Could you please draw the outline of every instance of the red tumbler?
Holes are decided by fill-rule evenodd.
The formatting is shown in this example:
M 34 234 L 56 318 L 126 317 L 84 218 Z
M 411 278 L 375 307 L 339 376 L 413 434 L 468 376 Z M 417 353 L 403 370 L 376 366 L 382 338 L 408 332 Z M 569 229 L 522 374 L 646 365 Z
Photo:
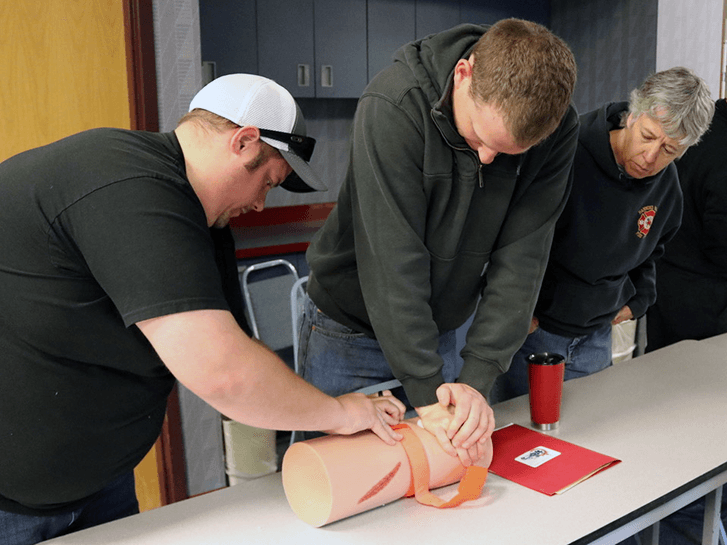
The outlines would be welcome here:
M 565 360 L 562 355 L 544 352 L 528 355 L 528 372 L 531 419 L 534 427 L 541 430 L 551 430 L 557 428 L 560 418 L 560 412 L 565 365 Z

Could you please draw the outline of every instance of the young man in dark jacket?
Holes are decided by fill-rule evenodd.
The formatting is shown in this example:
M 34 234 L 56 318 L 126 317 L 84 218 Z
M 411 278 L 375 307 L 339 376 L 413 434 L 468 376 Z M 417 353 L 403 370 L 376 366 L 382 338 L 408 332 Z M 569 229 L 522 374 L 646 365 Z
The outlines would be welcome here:
M 567 198 L 569 172 L 577 136 L 577 115 L 569 104 L 576 76 L 574 57 L 562 41 L 540 25 L 511 18 L 493 26 L 463 25 L 404 46 L 395 54 L 394 64 L 375 77 L 360 99 L 354 121 L 350 163 L 335 209 L 307 252 L 311 273 L 308 285 L 310 299 L 301 336 L 300 359 L 304 377 L 328 393 L 349 391 L 396 376 L 403 384 L 409 402 L 416 408 L 424 427 L 436 434 L 445 450 L 468 464 L 480 458 L 495 421 L 484 396 L 524 339 L 547 256 L 554 224 Z M 454 331 L 475 313 L 460 369 L 442 353 L 453 347 Z
M 538 352 L 553 352 L 566 357 L 565 380 L 594 373 L 611 365 L 611 333 L 613 324 L 642 316 L 656 299 L 655 262 L 663 254 L 665 242 L 673 237 L 680 225 L 682 210 L 682 197 L 674 161 L 699 139 L 709 125 L 713 112 L 713 104 L 707 85 L 690 70 L 679 67 L 654 74 L 632 93 L 631 102 L 611 103 L 582 116 L 577 150 L 573 165 L 573 185 L 568 203 L 557 223 L 549 261 L 533 318 L 530 335 L 516 355 L 508 373 L 499 379 L 494 395 L 500 400 L 527 393 L 527 355 Z

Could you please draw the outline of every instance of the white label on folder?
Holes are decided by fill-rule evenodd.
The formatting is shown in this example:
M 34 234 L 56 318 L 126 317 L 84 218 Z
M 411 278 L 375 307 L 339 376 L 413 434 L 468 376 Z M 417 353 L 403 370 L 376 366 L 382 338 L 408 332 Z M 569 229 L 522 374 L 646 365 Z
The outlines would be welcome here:
M 519 462 L 534 468 L 538 467 L 558 456 L 562 453 L 542 446 L 539 446 L 515 458 L 515 460 Z

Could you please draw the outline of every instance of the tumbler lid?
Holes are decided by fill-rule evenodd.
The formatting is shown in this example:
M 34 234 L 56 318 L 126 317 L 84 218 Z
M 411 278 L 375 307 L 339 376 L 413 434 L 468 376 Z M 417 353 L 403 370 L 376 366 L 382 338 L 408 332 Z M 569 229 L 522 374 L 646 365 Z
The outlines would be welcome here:
M 556 365 L 564 362 L 565 359 L 562 355 L 554 353 L 543 352 L 541 353 L 530 354 L 527 359 L 529 363 L 541 365 Z

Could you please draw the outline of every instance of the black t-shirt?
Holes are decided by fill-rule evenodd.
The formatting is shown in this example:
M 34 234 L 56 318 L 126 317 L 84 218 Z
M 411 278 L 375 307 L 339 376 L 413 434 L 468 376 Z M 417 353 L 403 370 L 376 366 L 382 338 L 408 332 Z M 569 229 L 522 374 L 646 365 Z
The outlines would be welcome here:
M 175 135 L 97 128 L 21 154 L 0 164 L 0 401 L 0 509 L 27 513 L 27 507 L 49 511 L 92 495 L 121 474 L 134 468 L 156 440 L 165 414 L 166 400 L 175 380 L 134 323 L 151 318 L 195 309 L 229 309 L 224 297 L 205 213 L 186 177 L 183 154 Z

